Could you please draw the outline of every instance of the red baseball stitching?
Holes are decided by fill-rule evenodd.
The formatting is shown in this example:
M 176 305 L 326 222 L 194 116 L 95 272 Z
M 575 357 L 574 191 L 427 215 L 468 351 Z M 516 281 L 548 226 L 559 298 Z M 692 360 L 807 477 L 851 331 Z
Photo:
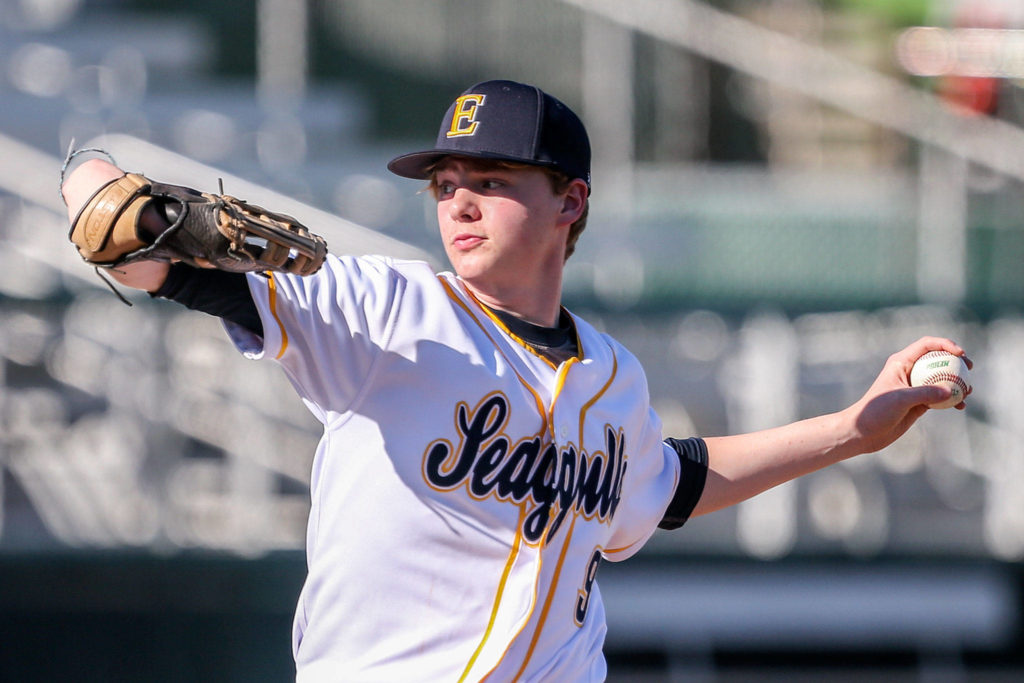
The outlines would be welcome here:
M 962 394 L 966 395 L 968 388 L 963 378 L 955 374 L 947 372 L 938 372 L 928 377 L 923 383 L 923 385 L 932 385 L 942 381 L 949 381 L 957 385 L 960 389 Z

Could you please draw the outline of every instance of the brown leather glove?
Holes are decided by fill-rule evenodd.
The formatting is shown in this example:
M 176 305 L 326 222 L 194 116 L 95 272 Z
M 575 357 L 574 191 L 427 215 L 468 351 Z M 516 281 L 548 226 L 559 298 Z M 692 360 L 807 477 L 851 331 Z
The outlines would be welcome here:
M 81 209 L 72 224 L 69 236 L 84 260 L 92 265 L 109 268 L 141 260 L 181 262 L 194 266 L 235 272 L 276 271 L 305 275 L 314 274 L 322 265 L 327 252 L 326 241 L 289 216 L 274 213 L 227 195 L 215 195 L 176 185 L 156 183 L 139 174 L 129 173 L 101 187 Z M 164 217 L 163 221 L 154 221 L 153 215 Z M 153 231 L 154 222 L 162 227 Z

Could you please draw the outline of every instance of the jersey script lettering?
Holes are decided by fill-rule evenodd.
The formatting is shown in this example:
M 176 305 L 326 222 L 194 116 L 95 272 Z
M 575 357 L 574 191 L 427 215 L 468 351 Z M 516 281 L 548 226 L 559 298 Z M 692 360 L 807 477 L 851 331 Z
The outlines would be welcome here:
M 611 520 L 619 504 L 623 479 L 627 466 L 623 430 L 605 425 L 605 451 L 583 452 L 570 443 L 560 450 L 557 445 L 537 435 L 514 441 L 503 431 L 509 419 L 509 401 L 503 394 L 488 395 L 475 410 L 461 402 L 456 409 L 456 424 L 459 434 L 459 444 L 455 448 L 447 439 L 436 440 L 428 446 L 423 462 L 423 476 L 437 490 L 452 490 L 466 483 L 473 498 L 482 499 L 492 495 L 518 504 L 528 500 L 532 506 L 523 523 L 522 534 L 528 543 L 547 542 L 553 538 L 567 515 L 571 512 L 604 522 Z

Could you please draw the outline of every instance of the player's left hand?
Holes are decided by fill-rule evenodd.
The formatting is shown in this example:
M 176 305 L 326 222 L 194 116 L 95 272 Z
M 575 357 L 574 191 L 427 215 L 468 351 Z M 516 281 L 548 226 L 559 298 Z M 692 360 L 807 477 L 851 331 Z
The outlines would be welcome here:
M 913 387 L 910 383 L 910 372 L 916 360 L 929 351 L 945 351 L 963 357 L 969 369 L 974 365 L 960 346 L 948 339 L 937 337 L 923 337 L 890 356 L 877 378 L 862 398 L 843 412 L 850 420 L 857 451 L 863 453 L 875 452 L 889 445 L 901 436 L 928 410 L 928 406 L 950 398 L 950 389 L 938 385 Z M 955 408 L 962 410 L 966 406 L 962 400 Z
M 126 173 L 107 180 L 81 207 L 72 220 L 69 236 L 84 260 L 92 265 L 110 269 L 143 261 L 182 262 L 195 267 L 214 268 L 234 272 L 254 272 L 277 271 L 309 276 L 320 268 L 327 254 L 326 241 L 289 216 L 272 212 L 227 195 L 203 193 L 183 186 L 154 182 L 139 174 Z M 144 222 L 149 207 L 156 207 L 167 216 L 158 234 L 150 234 Z

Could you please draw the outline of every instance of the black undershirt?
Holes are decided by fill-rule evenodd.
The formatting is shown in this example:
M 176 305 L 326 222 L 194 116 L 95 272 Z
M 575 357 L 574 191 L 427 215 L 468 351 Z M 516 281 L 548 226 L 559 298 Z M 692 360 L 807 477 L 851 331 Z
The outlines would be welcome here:
M 173 300 L 193 310 L 197 310 L 235 323 L 262 337 L 263 327 L 245 275 L 212 269 L 195 268 L 182 264 L 172 264 L 166 279 L 159 289 L 153 292 L 151 296 Z
M 491 312 L 514 334 L 539 353 L 558 364 L 578 355 L 579 351 L 575 327 L 571 316 L 562 308 L 556 327 L 546 327 L 533 324 L 504 311 L 488 307 Z
M 201 311 L 237 324 L 262 337 L 263 327 L 245 275 L 212 269 L 201 269 L 175 263 L 170 268 L 164 283 L 151 296 L 173 300 L 191 309 Z M 681 471 L 677 488 L 659 526 L 664 529 L 674 529 L 683 525 L 699 501 L 705 485 L 708 467 L 707 447 L 703 439 L 694 437 L 682 440 L 671 438 L 664 440 L 676 453 L 680 461 Z M 535 325 L 503 311 L 490 309 L 511 332 L 535 349 L 539 353 L 558 364 L 579 354 L 576 331 L 571 316 L 562 308 L 557 326 L 552 328 Z

